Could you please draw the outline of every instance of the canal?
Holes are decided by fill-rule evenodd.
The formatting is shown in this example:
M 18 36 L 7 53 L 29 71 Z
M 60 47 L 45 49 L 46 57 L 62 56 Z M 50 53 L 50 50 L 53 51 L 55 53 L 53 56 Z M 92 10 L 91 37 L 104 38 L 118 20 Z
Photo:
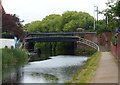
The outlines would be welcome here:
M 2 78 L 3 78 L 2 82 L 5 83 L 64 83 L 72 79 L 73 77 L 83 64 L 85 64 L 85 62 L 88 58 L 89 57 L 82 56 L 78 56 L 64 55 L 60 55 L 58 56 L 51 56 L 49 59 L 45 60 L 29 62 L 27 64 L 20 66 L 9 66 L 9 69 L 8 67 L 4 67 L 3 70 L 2 75 L 3 73 Z

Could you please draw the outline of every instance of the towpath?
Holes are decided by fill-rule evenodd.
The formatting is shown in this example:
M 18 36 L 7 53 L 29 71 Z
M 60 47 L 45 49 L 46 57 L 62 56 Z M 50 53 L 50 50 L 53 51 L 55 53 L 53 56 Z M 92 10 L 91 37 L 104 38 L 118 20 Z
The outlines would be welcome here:
M 118 83 L 118 65 L 117 61 L 113 55 L 109 52 L 102 52 L 102 55 L 98 66 L 92 81 L 92 83 Z

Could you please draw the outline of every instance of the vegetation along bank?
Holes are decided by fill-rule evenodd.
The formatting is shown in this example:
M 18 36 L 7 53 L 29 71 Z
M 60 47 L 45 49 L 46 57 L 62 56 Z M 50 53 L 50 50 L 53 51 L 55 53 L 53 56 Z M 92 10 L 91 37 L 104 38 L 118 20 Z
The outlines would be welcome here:
M 13 65 L 17 63 L 24 63 L 28 61 L 28 54 L 26 50 L 17 48 L 11 48 L 13 49 L 8 48 L 4 48 L 2 49 L 0 49 L 1 50 L 2 50 L 2 63 L 3 67 L 5 65 L 12 65 L 13 63 Z
M 76 75 L 75 75 L 71 81 L 66 82 L 66 84 L 75 83 L 90 83 L 93 77 L 95 72 L 101 56 L 101 53 L 99 52 L 97 52 L 93 54 L 86 62 L 87 63 L 83 65 L 80 69 L 80 71 L 79 69 Z

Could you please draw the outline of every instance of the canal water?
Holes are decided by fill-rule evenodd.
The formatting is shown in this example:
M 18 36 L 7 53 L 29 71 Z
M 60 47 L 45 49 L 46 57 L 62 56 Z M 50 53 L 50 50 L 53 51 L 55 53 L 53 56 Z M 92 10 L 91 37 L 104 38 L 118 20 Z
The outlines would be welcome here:
M 71 80 L 76 73 L 79 68 L 80 70 L 80 68 L 84 63 L 85 65 L 85 61 L 89 58 L 88 57 L 78 56 L 61 55 L 57 56 L 54 56 L 50 57 L 50 59 L 39 61 L 30 62 L 27 64 L 21 67 L 22 66 L 15 68 L 15 67 L 11 70 L 4 69 L 3 74 L 3 83 L 65 83 L 67 81 Z M 12 68 L 11 66 L 10 68 Z

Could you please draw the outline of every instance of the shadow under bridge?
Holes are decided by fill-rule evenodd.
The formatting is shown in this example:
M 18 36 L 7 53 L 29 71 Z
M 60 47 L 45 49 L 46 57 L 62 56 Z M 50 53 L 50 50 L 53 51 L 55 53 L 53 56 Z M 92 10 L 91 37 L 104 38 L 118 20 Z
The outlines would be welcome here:
M 74 48 L 74 51 L 77 46 L 77 41 L 79 41 L 79 37 L 75 36 L 42 36 L 40 37 L 29 37 L 25 38 L 26 45 L 26 49 L 30 52 L 34 51 L 34 46 L 36 42 L 72 42 L 73 44 L 73 50 Z M 50 47 L 51 49 L 52 47 L 52 43 Z

